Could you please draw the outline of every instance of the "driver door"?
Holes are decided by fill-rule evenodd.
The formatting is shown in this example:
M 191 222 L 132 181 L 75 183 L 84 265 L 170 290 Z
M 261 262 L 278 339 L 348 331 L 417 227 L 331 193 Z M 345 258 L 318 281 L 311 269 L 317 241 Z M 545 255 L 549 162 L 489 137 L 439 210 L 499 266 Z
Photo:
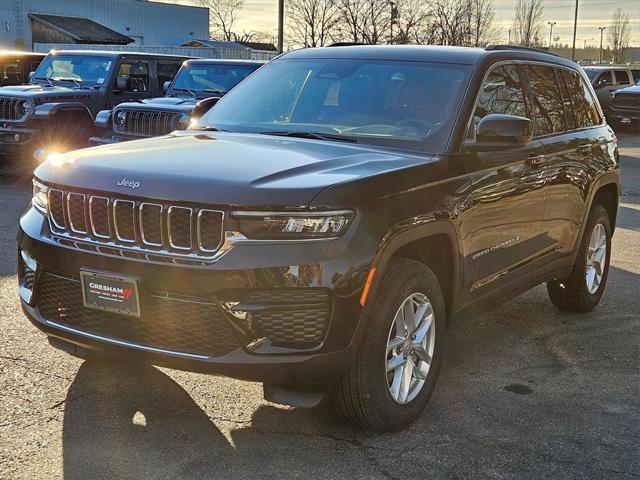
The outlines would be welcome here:
M 465 161 L 467 169 L 471 171 L 472 193 L 472 206 L 465 214 L 461 224 L 465 267 L 465 289 L 468 297 L 472 302 L 501 291 L 506 292 L 528 282 L 531 276 L 531 264 L 541 253 L 541 232 L 545 206 L 544 151 L 541 141 L 534 140 L 525 146 L 506 150 L 484 151 L 468 154 Z M 532 119 L 523 84 L 524 70 L 518 65 L 503 64 L 492 68 L 483 81 L 467 137 L 474 140 L 476 124 L 487 114 L 511 114 Z

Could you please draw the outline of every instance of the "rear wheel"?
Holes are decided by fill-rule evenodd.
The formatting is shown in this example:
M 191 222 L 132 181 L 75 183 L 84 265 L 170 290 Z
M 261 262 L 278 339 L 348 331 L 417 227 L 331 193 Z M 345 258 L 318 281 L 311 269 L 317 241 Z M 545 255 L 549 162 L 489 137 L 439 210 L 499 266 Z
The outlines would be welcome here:
M 354 364 L 332 387 L 331 398 L 341 416 L 351 423 L 364 428 L 380 431 L 392 431 L 401 429 L 418 417 L 425 407 L 434 389 L 442 359 L 445 324 L 445 304 L 438 280 L 430 269 L 416 261 L 396 259 L 386 272 L 372 305 L 366 332 Z
M 607 211 L 600 205 L 594 205 L 589 218 L 572 273 L 568 278 L 547 283 L 548 294 L 553 304 L 561 310 L 579 312 L 587 312 L 592 310 L 599 302 L 604 291 L 609 269 L 611 242 L 611 228 L 610 221 Z

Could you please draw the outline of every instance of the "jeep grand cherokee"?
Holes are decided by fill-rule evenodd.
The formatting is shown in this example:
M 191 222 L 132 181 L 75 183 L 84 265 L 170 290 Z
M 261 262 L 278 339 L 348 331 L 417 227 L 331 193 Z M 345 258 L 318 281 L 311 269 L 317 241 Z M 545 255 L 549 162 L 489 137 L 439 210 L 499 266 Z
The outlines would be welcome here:
M 617 144 L 584 73 L 576 64 L 549 54 L 510 47 L 480 49 L 406 46 L 346 46 L 289 52 L 256 72 L 203 116 L 198 128 L 156 138 L 77 151 L 44 163 L 35 172 L 32 208 L 21 218 L 19 233 L 19 285 L 23 309 L 31 321 L 49 336 L 51 344 L 79 357 L 112 355 L 165 366 L 262 382 L 267 400 L 312 407 L 327 394 L 344 418 L 366 428 L 385 431 L 403 428 L 424 410 L 441 369 L 447 324 L 462 312 L 486 308 L 545 281 L 552 302 L 560 309 L 585 312 L 597 306 L 606 284 L 618 202 L 619 178 Z

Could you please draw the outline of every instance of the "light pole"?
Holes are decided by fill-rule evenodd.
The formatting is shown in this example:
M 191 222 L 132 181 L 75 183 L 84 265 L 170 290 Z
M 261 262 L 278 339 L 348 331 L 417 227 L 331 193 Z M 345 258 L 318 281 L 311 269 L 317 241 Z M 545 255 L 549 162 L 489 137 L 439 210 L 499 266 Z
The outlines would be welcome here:
M 599 60 L 599 64 L 601 64 L 603 59 L 603 33 L 606 28 L 606 26 L 601 26 L 603 27 L 598 27 L 600 31 L 600 45 Z
M 572 52 L 572 56 L 571 58 L 574 62 L 575 60 L 576 36 L 577 29 L 578 9 L 579 0 L 576 0 L 575 7 L 574 20 L 573 41 Z
M 284 44 L 284 34 L 283 30 L 284 26 L 284 0 L 279 0 L 278 3 L 278 53 L 283 53 Z
M 394 43 L 393 29 L 393 25 L 397 22 L 398 12 L 395 1 L 388 1 L 389 5 L 391 9 L 390 26 L 390 44 Z
M 551 48 L 552 44 L 552 35 L 553 29 L 557 22 L 553 21 L 549 21 L 547 22 L 550 27 L 549 44 L 549 49 Z

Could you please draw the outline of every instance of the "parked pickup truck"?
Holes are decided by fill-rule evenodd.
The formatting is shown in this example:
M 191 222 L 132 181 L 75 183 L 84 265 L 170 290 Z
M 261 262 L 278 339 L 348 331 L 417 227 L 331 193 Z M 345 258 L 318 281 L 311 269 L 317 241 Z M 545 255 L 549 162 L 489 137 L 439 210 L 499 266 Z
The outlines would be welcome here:
M 186 61 L 172 82 L 167 82 L 164 86 L 166 93 L 165 97 L 144 99 L 139 101 L 122 103 L 112 110 L 101 111 L 96 118 L 96 126 L 101 135 L 90 139 L 91 145 L 98 145 L 167 134 L 175 130 L 185 130 L 192 120 L 196 120 L 230 90 L 265 63 L 261 61 L 203 59 Z
M 618 90 L 612 93 L 612 98 L 610 108 L 610 121 L 621 126 L 631 126 L 637 129 L 640 128 L 640 79 L 636 85 Z
M 619 67 L 613 66 L 595 66 L 585 68 L 585 72 L 590 80 L 605 114 L 608 118 L 610 114 L 610 107 L 613 97 L 613 93 L 620 89 L 631 86 L 640 79 L 640 70 L 627 68 L 623 66 Z
M 19 159 L 27 163 L 44 159 L 49 151 L 62 152 L 87 145 L 90 137 L 95 134 L 94 118 L 99 111 L 119 104 L 158 96 L 165 81 L 171 81 L 184 61 L 185 57 L 125 52 L 71 51 L 54 51 L 45 58 L 32 75 L 29 85 L 0 87 L 0 153 L 7 159 Z

